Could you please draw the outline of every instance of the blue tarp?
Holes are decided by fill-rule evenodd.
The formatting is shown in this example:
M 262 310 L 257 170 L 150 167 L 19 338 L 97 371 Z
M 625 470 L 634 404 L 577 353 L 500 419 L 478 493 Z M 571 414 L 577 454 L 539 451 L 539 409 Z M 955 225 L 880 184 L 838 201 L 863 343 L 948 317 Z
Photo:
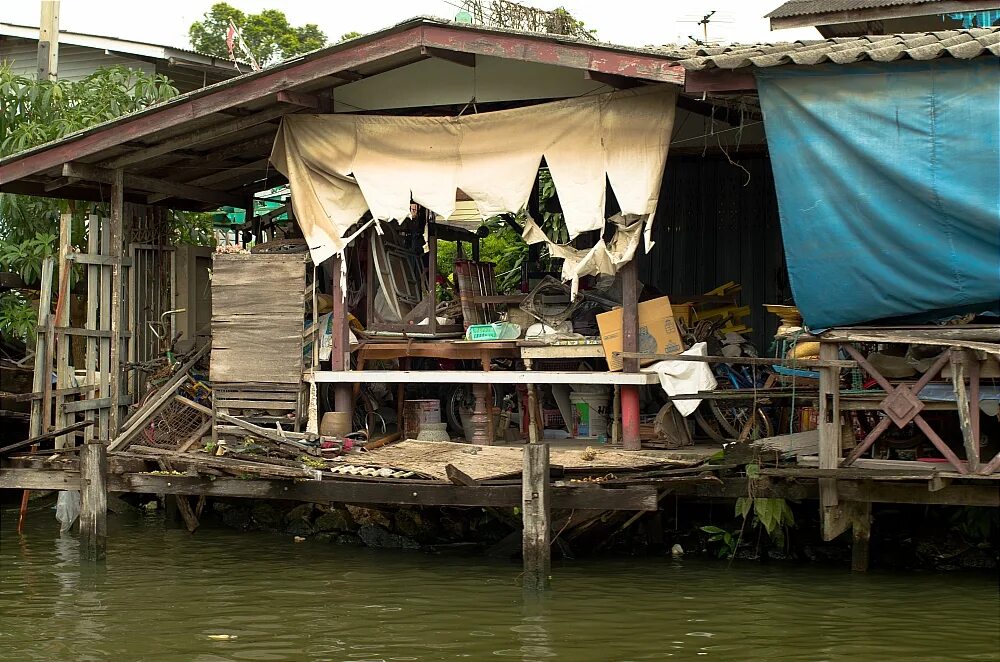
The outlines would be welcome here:
M 896 318 L 918 321 L 961 312 L 998 312 L 1000 300 L 1000 60 L 988 57 L 974 60 L 942 59 L 924 62 L 871 63 L 792 70 L 781 68 L 759 70 L 757 80 L 777 193 L 787 265 L 794 298 L 808 326 L 818 328 Z

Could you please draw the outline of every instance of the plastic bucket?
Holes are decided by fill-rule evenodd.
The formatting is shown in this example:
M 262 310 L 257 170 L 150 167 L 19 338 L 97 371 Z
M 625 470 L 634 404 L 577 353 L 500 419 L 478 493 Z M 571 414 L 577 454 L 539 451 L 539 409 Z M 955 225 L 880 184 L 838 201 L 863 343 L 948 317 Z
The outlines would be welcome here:
M 609 414 L 609 404 L 610 398 L 607 393 L 571 393 L 569 397 L 571 403 L 577 411 L 577 436 L 595 438 L 607 435 Z
M 435 424 L 441 422 L 440 400 L 409 400 L 404 403 L 403 410 L 403 439 L 417 439 L 423 425 L 429 423 Z

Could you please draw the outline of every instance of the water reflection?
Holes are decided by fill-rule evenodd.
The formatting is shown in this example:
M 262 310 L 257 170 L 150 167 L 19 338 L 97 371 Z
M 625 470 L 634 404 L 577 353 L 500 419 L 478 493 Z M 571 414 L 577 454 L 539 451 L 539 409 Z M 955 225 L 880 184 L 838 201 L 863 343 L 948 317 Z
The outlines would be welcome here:
M 522 593 L 517 581 L 520 567 L 491 560 L 425 554 L 421 552 L 394 553 L 310 543 L 297 545 L 281 537 L 203 528 L 194 537 L 145 518 L 119 525 L 110 535 L 107 566 L 80 565 L 77 535 L 59 536 L 57 523 L 39 514 L 29 519 L 27 535 L 19 539 L 8 526 L 0 527 L 0 660 L 152 660 L 156 662 L 254 660 L 419 661 L 469 659 L 615 661 L 716 659 L 721 660 L 1000 660 L 1000 607 L 994 575 L 873 574 L 861 577 L 838 568 L 717 564 L 690 559 L 602 559 L 555 567 L 553 591 L 538 595 Z

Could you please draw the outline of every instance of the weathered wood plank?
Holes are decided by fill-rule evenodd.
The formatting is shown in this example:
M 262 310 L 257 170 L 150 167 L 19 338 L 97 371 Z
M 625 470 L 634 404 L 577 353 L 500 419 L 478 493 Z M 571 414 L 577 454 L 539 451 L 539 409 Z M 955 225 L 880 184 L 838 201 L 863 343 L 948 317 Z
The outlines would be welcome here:
M 481 371 L 463 370 L 441 371 L 423 370 L 419 371 L 397 370 L 354 370 L 341 372 L 325 371 L 315 371 L 303 377 L 317 383 L 407 383 L 411 382 L 434 383 L 487 384 L 573 384 L 585 383 L 602 384 L 646 385 L 658 383 L 658 376 L 653 373 L 635 373 L 572 371 Z
M 473 487 L 456 486 L 445 483 L 438 485 L 418 485 L 340 480 L 306 481 L 302 482 L 235 479 L 220 477 L 213 480 L 183 476 L 164 476 L 144 474 L 127 474 L 110 478 L 111 491 L 197 495 L 296 500 L 319 503 L 378 503 L 387 504 L 515 507 L 522 504 L 521 486 Z M 622 489 L 605 489 L 594 486 L 552 487 L 552 508 L 622 510 L 656 510 L 656 489 L 644 486 Z

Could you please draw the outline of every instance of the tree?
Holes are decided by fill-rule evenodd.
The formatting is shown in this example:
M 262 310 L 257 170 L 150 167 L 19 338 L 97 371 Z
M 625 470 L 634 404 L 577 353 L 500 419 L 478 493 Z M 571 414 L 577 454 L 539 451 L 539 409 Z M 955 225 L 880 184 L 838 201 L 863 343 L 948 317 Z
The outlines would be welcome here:
M 156 104 L 176 95 L 177 91 L 166 77 L 120 67 L 102 69 L 76 82 L 61 80 L 53 81 L 15 75 L 7 64 L 0 64 L 0 156 L 6 156 L 62 137 L 68 134 Z M 0 194 L 0 281 L 26 285 L 0 294 L 0 335 L 26 340 L 33 334 L 36 314 L 29 302 L 29 287 L 37 287 L 43 260 L 55 253 L 60 213 L 71 209 L 66 201 L 47 198 L 7 194 Z M 84 223 L 79 219 L 74 225 L 73 243 L 79 246 L 85 243 Z M 82 205 L 75 210 L 82 219 L 85 209 Z
M 350 40 L 363 36 L 363 34 L 359 32 L 355 31 L 351 31 L 343 34 L 340 38 L 338 43 L 344 42 Z
M 229 54 L 226 38 L 230 20 L 239 29 L 245 42 L 257 61 L 263 65 L 271 64 L 296 55 L 324 47 L 327 41 L 326 35 L 314 23 L 298 27 L 292 26 L 282 11 L 270 9 L 264 10 L 257 14 L 248 14 L 223 2 L 213 4 L 202 20 L 194 22 L 189 29 L 189 39 L 194 50 L 212 56 L 228 58 Z M 237 49 L 235 55 L 238 60 L 241 56 Z

